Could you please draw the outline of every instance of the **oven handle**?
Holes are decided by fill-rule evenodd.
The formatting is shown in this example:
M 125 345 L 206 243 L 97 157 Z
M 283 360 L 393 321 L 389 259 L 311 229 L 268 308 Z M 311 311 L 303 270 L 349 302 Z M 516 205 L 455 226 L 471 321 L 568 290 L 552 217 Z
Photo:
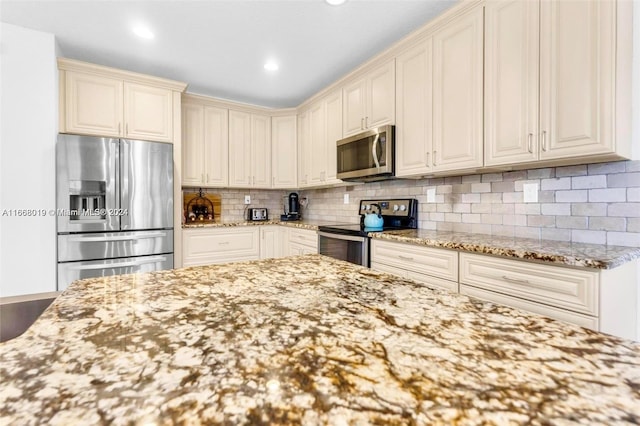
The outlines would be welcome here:
M 375 164 L 378 169 L 380 168 L 380 165 L 377 153 L 377 147 L 379 138 L 379 134 L 378 132 L 375 136 L 375 138 L 372 145 L 372 154 Z
M 368 237 L 357 236 L 353 236 L 338 234 L 323 232 L 318 231 L 318 235 L 319 237 L 323 237 L 337 239 L 342 240 L 353 241 L 362 242 L 367 241 Z

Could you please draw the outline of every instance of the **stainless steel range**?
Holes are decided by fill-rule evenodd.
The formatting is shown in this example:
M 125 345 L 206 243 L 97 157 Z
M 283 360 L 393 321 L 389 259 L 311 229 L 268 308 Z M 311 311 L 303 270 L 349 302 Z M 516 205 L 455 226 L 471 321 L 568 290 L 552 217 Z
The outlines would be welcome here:
M 369 253 L 370 243 L 369 233 L 396 230 L 417 228 L 417 219 L 418 201 L 414 199 L 380 199 L 376 200 L 361 200 L 358 211 L 360 218 L 360 224 L 320 226 L 318 233 L 318 245 L 320 254 L 357 264 L 369 267 L 370 263 Z M 367 214 L 375 214 L 379 211 L 382 218 L 382 228 L 365 228 L 365 218 Z

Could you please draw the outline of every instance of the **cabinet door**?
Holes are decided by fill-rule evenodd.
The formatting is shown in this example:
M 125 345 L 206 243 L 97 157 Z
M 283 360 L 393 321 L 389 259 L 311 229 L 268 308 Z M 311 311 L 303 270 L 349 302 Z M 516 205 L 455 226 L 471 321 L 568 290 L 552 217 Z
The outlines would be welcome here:
M 259 259 L 260 253 L 259 227 L 252 226 L 250 227 L 239 227 L 223 229 L 189 229 L 183 230 L 183 266 L 190 266 L 225 263 L 236 261 L 246 261 Z
M 166 142 L 172 142 L 173 138 L 173 95 L 171 90 L 124 82 L 124 106 L 125 126 L 124 137 L 134 139 L 148 140 Z
M 65 71 L 65 117 L 65 132 L 70 133 L 118 137 L 123 135 L 123 81 L 89 74 Z
M 616 1 L 542 1 L 540 11 L 541 26 L 540 35 L 540 103 L 541 159 L 552 159 L 612 152 L 614 148 L 614 105 L 616 50 L 615 39 Z
M 396 57 L 397 75 L 397 124 L 395 132 L 396 140 L 396 176 L 407 176 L 431 173 L 432 135 L 432 41 L 430 38 L 425 41 Z
M 445 27 L 433 35 L 434 62 L 433 105 L 434 119 L 433 123 L 434 167 L 435 171 L 455 170 L 482 166 L 483 156 L 483 8 L 479 7 L 451 22 Z
M 325 104 L 320 101 L 315 104 L 310 108 L 309 113 L 310 142 L 311 150 L 311 156 L 308 169 L 309 171 L 309 176 L 308 185 L 319 185 L 323 183 L 323 178 L 326 172 L 326 138 L 325 127 L 326 123 Z
M 202 105 L 186 103 L 183 103 L 182 108 L 182 181 L 183 185 L 200 185 L 204 183 L 204 165 L 205 159 L 203 155 L 204 149 L 204 109 Z
M 325 99 L 326 127 L 326 149 L 325 162 L 326 168 L 325 183 L 338 183 L 342 181 L 336 178 L 337 171 L 337 141 L 342 139 L 342 122 L 343 118 L 342 107 L 342 95 L 341 91 L 336 91 L 329 95 Z
M 346 85 L 343 89 L 343 136 L 346 137 L 361 132 L 364 128 L 364 120 L 366 113 L 365 109 L 366 101 L 365 96 L 367 84 L 364 78 Z
M 296 122 L 296 116 L 272 117 L 272 188 L 297 188 L 297 175 L 298 171 L 297 164 L 297 140 L 296 133 L 297 129 Z
M 206 106 L 204 108 L 204 162 L 205 166 L 204 173 L 204 182 L 206 186 L 223 187 L 228 185 L 228 167 L 229 163 L 228 148 L 228 109 Z
M 251 117 L 251 134 L 252 178 L 252 186 L 260 188 L 271 188 L 272 179 L 271 160 L 271 117 L 267 116 L 253 114 Z
M 260 259 L 266 259 L 282 257 L 281 247 L 282 248 L 280 228 L 279 226 L 259 226 L 261 235 L 260 244 Z
M 391 60 L 390 62 L 371 72 L 367 79 L 367 94 L 366 96 L 367 106 L 364 123 L 364 128 L 374 128 L 383 125 L 395 123 L 395 60 Z
M 308 110 L 298 115 L 298 182 L 300 187 L 309 187 L 309 176 L 310 154 L 311 149 L 310 144 L 309 119 L 309 115 Z
M 538 159 L 538 111 L 539 75 L 538 71 L 539 53 L 539 2 L 535 1 L 508 0 L 487 2 L 485 12 L 485 165 L 490 166 L 534 161 Z
M 251 168 L 251 114 L 232 110 L 229 110 L 229 186 L 234 187 L 251 187 L 253 174 Z

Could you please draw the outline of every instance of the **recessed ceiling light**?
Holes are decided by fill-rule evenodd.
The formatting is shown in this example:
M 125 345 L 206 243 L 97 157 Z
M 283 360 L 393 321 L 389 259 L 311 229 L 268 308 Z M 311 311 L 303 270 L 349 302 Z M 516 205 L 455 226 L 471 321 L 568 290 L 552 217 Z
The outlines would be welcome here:
M 347 0 L 324 0 L 330 5 L 336 6 L 338 5 L 342 5 Z
M 135 34 L 140 37 L 146 39 L 153 39 L 154 35 L 149 28 L 143 25 L 138 25 L 133 28 L 134 35 Z
M 279 69 L 279 67 L 277 63 L 275 61 L 271 60 L 264 64 L 264 69 L 268 71 L 275 71 Z

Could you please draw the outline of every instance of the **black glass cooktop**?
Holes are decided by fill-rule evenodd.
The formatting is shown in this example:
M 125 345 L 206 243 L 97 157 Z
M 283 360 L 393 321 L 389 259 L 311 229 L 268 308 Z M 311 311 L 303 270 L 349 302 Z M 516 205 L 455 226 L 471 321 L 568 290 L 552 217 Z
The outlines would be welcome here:
M 405 227 L 396 227 L 388 226 L 381 228 L 366 228 L 360 224 L 352 224 L 348 225 L 341 225 L 319 226 L 319 232 L 327 232 L 336 234 L 347 235 L 367 236 L 368 233 L 373 232 L 381 232 L 394 230 L 409 229 Z

